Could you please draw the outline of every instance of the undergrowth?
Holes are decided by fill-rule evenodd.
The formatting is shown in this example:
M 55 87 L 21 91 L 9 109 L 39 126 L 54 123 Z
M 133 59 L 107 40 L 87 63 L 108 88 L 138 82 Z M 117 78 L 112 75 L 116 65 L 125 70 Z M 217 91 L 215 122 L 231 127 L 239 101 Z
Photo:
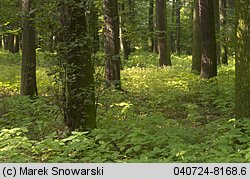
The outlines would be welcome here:
M 157 68 L 157 56 L 151 53 L 137 52 L 132 55 L 129 61 L 123 64 L 122 77 L 122 85 L 123 91 L 118 91 L 114 89 L 107 89 L 100 86 L 98 92 L 97 128 L 90 132 L 73 132 L 67 135 L 63 122 L 63 112 L 55 99 L 56 87 L 51 76 L 46 76 L 48 69 L 43 65 L 39 65 L 37 73 L 40 97 L 32 99 L 19 96 L 20 64 L 20 55 L 11 55 L 6 52 L 0 51 L 0 66 L 1 70 L 0 79 L 0 162 L 7 162 L 250 162 L 250 119 L 244 119 L 238 120 L 234 119 L 234 64 L 232 58 L 229 65 L 220 67 L 218 77 L 210 80 L 201 80 L 197 75 L 190 73 L 191 57 L 187 56 L 172 56 L 173 67 Z M 43 54 L 38 54 L 40 64 L 43 64 Z

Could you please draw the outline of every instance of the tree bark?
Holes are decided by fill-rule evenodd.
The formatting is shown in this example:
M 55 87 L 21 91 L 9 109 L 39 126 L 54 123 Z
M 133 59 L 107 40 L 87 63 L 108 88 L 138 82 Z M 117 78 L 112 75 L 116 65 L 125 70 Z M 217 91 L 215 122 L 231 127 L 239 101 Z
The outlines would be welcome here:
M 166 28 L 167 24 L 166 5 L 166 0 L 157 0 L 156 3 L 156 11 L 157 21 L 158 39 L 159 58 L 159 63 L 160 67 L 167 66 L 171 66 L 170 53 L 168 53 L 167 46 L 167 30 Z
M 221 52 L 220 43 L 219 37 L 220 33 L 220 12 L 219 8 L 220 10 L 219 0 L 213 0 L 214 10 L 214 18 L 215 26 L 216 42 L 216 50 L 217 60 L 217 64 L 218 66 L 221 62 L 220 57 Z
M 91 44 L 90 39 L 87 28 L 86 7 L 86 1 L 79 0 L 75 0 L 70 3 L 64 4 L 64 18 L 63 29 L 64 39 L 66 43 L 66 52 L 64 52 L 63 56 L 66 57 L 66 89 L 65 87 L 66 106 L 64 118 L 66 124 L 70 130 L 78 129 L 82 131 L 90 130 L 96 127 L 96 116 L 95 101 L 94 84 L 94 80 L 93 76 L 94 70 L 93 64 L 91 58 Z
M 223 64 L 227 65 L 228 63 L 228 49 L 227 45 L 228 41 L 228 37 L 226 35 L 226 28 L 225 30 L 227 23 L 227 0 L 221 0 L 221 6 L 222 20 L 221 24 L 223 29 L 223 35 L 222 33 L 223 38 L 222 38 L 223 40 L 221 44 L 221 50 L 222 64 Z
M 128 60 L 129 59 L 130 51 L 129 41 L 127 37 L 127 31 L 125 25 L 126 19 L 125 21 L 127 13 L 125 7 L 125 3 L 121 3 L 120 5 L 121 15 L 120 14 L 121 18 L 121 34 L 122 48 L 123 52 L 124 60 Z
M 149 51 L 152 52 L 154 51 L 154 0 L 150 0 L 149 3 L 149 14 L 148 21 L 149 37 Z
M 19 47 L 20 49 L 19 40 L 19 34 L 18 34 L 14 36 L 14 44 L 13 53 L 19 53 Z
M 99 28 L 99 24 L 98 20 L 99 16 L 97 6 L 95 2 L 94 1 L 91 7 L 91 14 L 89 15 L 91 15 L 90 19 L 91 17 L 91 22 L 90 22 L 92 34 L 93 42 L 93 52 L 96 53 L 100 50 L 100 45 Z
M 3 40 L 2 42 L 3 39 L 1 35 L 0 36 L 0 48 L 4 47 L 3 46 Z
M 249 31 L 250 27 L 250 16 L 249 12 L 250 10 L 249 1 L 247 0 L 237 0 L 239 1 L 235 1 L 236 15 L 238 21 L 237 30 L 237 40 L 236 61 L 236 118 L 240 119 L 241 118 L 250 118 L 250 59 L 250 47 L 249 43 L 250 35 Z
M 199 0 L 194 0 L 193 18 L 193 37 L 192 54 L 192 71 L 196 73 L 200 74 L 201 70 L 201 31 L 199 15 Z
M 8 35 L 8 48 L 9 52 L 14 53 L 14 34 L 10 33 Z
M 217 76 L 217 65 L 216 46 L 215 28 L 214 21 L 214 12 L 213 1 L 211 0 L 199 0 L 199 8 L 201 27 L 201 77 L 204 78 L 211 78 Z
M 22 58 L 21 77 L 21 81 L 20 94 L 23 95 L 30 95 L 28 96 L 38 95 L 36 79 L 36 55 L 35 34 L 35 30 L 34 23 L 33 18 L 34 20 L 34 14 L 31 10 L 31 0 L 22 0 L 22 10 L 23 14 L 22 23 L 23 30 L 22 35 Z
M 104 39 L 105 59 L 105 72 L 106 82 L 108 86 L 113 85 L 118 89 L 121 89 L 120 68 L 121 64 L 119 63 L 121 62 L 120 57 L 120 50 L 119 29 L 119 22 L 118 7 L 117 0 L 104 0 L 104 19 L 105 23 L 104 32 Z
M 4 46 L 4 50 L 8 50 L 9 46 L 9 38 L 8 34 L 5 34 L 3 37 Z
M 175 33 L 173 28 L 171 28 L 171 52 L 175 53 L 176 51 L 175 38 L 176 40 L 175 36 Z M 171 18 L 171 22 L 173 25 L 175 21 L 175 17 L 176 9 L 175 11 L 176 5 L 176 4 L 175 0 L 172 0 L 172 9 Z
M 176 0 L 176 46 L 177 54 L 180 55 L 181 51 L 181 43 L 180 45 L 181 41 L 181 25 L 180 16 L 181 4 L 180 0 Z

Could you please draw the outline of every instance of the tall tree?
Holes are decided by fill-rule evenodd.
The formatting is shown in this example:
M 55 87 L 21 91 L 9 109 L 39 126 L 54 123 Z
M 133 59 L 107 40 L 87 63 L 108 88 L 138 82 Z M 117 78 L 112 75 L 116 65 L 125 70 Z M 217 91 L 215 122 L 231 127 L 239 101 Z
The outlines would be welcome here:
M 236 15 L 238 21 L 237 30 L 237 40 L 236 61 L 236 117 L 239 118 L 250 118 L 250 52 L 250 45 L 249 43 L 250 35 L 249 31 L 250 27 L 250 8 L 249 1 L 247 0 L 237 0 L 239 1 L 235 1 Z
M 0 35 L 0 47 L 1 49 L 3 45 L 2 40 L 2 35 Z
M 105 60 L 105 73 L 106 81 L 107 85 L 115 85 L 116 88 L 119 89 L 121 88 L 120 69 L 121 64 L 120 63 L 120 50 L 119 29 L 119 22 L 118 7 L 117 0 L 103 0 L 104 4 L 104 18 L 105 22 L 104 33 L 104 40 Z
M 171 40 L 171 52 L 174 52 L 172 53 L 176 52 L 175 38 L 175 34 L 173 26 L 171 29 L 171 38 L 170 36 Z M 171 20 L 171 24 L 175 24 L 175 19 L 176 15 L 175 17 L 176 9 L 175 11 L 176 5 L 176 4 L 175 0 L 172 0 L 172 5 Z
M 126 60 L 130 59 L 129 58 L 130 50 L 130 43 L 128 39 L 128 33 L 126 25 L 127 23 L 126 24 L 127 20 L 127 17 L 125 17 L 129 14 L 128 13 L 125 7 L 126 7 L 125 3 L 120 3 L 120 10 L 121 14 L 120 12 L 121 19 L 120 17 L 121 21 L 120 23 L 121 25 L 121 34 L 122 48 L 125 61 Z
M 176 49 L 179 56 L 181 52 L 181 43 L 180 45 L 181 41 L 181 19 L 180 21 L 181 17 L 180 11 L 181 9 L 181 2 L 180 0 L 176 0 Z
M 8 48 L 9 52 L 14 53 L 14 34 L 13 33 L 9 33 L 8 36 Z
M 222 63 L 220 61 L 220 56 L 221 52 L 220 43 L 219 37 L 220 33 L 220 5 L 219 0 L 213 0 L 214 10 L 214 21 L 215 25 L 216 41 L 216 50 L 217 60 L 217 64 L 218 64 Z
M 166 5 L 166 0 L 156 0 L 156 11 L 157 21 L 158 39 L 159 58 L 159 64 L 161 67 L 164 66 L 171 66 L 170 53 L 168 52 L 171 52 L 167 50 L 167 24 Z
M 149 37 L 149 51 L 152 52 L 154 51 L 154 0 L 150 0 L 149 3 L 149 14 L 148 21 Z
M 34 10 L 30 7 L 32 7 L 32 0 L 22 0 L 22 11 L 23 15 L 22 20 L 22 30 L 23 28 L 22 35 L 22 58 L 21 77 L 21 81 L 20 94 L 23 95 L 28 95 L 32 96 L 38 94 L 37 90 L 36 75 L 36 46 L 35 42 L 36 40 L 34 22 L 33 20 L 35 15 Z
M 201 31 L 199 15 L 199 0 L 194 0 L 193 17 L 193 37 L 192 54 L 192 71 L 196 73 L 200 74 L 201 68 Z
M 227 17 L 227 0 L 221 0 L 221 6 L 222 20 L 221 25 L 223 29 L 222 34 L 221 50 L 222 64 L 228 64 L 228 48 L 227 46 L 228 38 L 226 34 Z
M 19 47 L 20 49 L 19 40 L 19 34 L 15 34 L 14 37 L 14 44 L 13 53 L 19 53 Z
M 91 58 L 91 44 L 88 33 L 86 12 L 87 12 L 87 0 L 71 0 L 62 5 L 63 6 L 62 11 L 63 32 L 66 51 L 65 49 L 63 55 L 66 59 L 66 73 L 65 102 L 65 113 L 64 117 L 66 124 L 70 130 L 80 129 L 81 131 L 90 130 L 96 127 L 96 112 L 95 105 L 94 82 L 93 74 L 94 70 L 93 65 Z
M 199 0 L 199 6 L 200 6 L 199 10 L 200 14 L 201 32 L 201 77 L 204 78 L 209 78 L 217 76 L 217 65 L 216 44 L 215 30 L 214 19 L 214 12 L 213 1 L 211 0 Z

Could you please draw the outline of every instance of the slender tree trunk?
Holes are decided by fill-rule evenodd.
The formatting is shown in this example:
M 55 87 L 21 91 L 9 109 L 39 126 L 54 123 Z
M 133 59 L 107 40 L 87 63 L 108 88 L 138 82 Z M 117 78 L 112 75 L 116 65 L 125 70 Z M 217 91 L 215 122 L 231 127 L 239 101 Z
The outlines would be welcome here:
M 217 76 L 217 66 L 216 45 L 215 29 L 214 20 L 214 12 L 213 1 L 211 0 L 199 0 L 199 6 L 200 12 L 199 10 L 200 15 L 201 31 L 201 77 L 204 78 L 211 78 Z
M 3 46 L 3 40 L 2 42 L 3 39 L 1 35 L 0 36 L 0 48 L 4 47 Z
M 220 8 L 219 4 L 219 0 L 213 0 L 214 10 L 214 19 L 215 25 L 216 41 L 216 49 L 217 61 L 217 65 L 219 65 L 221 63 L 220 58 L 221 51 L 220 44 L 219 36 L 220 32 L 220 13 L 219 8 L 220 10 L 219 6 Z
M 28 95 L 32 96 L 34 95 L 38 95 L 37 89 L 36 76 L 36 55 L 35 34 L 35 29 L 33 20 L 34 18 L 34 14 L 31 10 L 31 0 L 22 0 L 22 10 L 23 14 L 22 25 L 23 30 L 22 35 L 23 35 L 22 40 L 22 58 L 21 77 L 21 81 L 20 94 L 23 95 Z
M 181 51 L 181 27 L 180 16 L 181 4 L 180 0 L 176 0 L 176 44 L 177 54 L 180 55 Z
M 161 67 L 164 66 L 171 66 L 170 54 L 168 53 L 167 46 L 167 28 L 166 30 L 167 22 L 166 5 L 166 0 L 157 0 L 156 2 L 156 6 L 157 12 L 156 10 L 157 17 L 157 21 L 158 39 L 159 59 L 159 64 Z
M 239 1 L 235 1 L 236 15 L 238 21 L 237 34 L 237 40 L 236 61 L 236 117 L 239 118 L 250 118 L 250 59 L 250 45 L 249 43 L 250 35 L 249 31 L 250 27 L 250 16 L 249 12 L 250 8 L 249 4 L 249 0 L 237 0 Z
M 154 0 L 150 0 L 149 3 L 149 14 L 148 21 L 149 37 L 149 51 L 152 52 L 154 51 Z
M 8 48 L 9 52 L 14 53 L 14 34 L 8 34 Z
M 173 27 L 171 29 L 171 50 L 174 54 L 176 52 L 175 39 L 175 33 Z M 176 17 L 175 13 L 176 13 L 175 7 L 176 9 L 176 4 L 175 0 L 172 0 L 172 12 L 171 19 L 171 23 L 174 24 Z
M 201 31 L 199 15 L 199 0 L 194 0 L 193 18 L 193 34 L 192 57 L 192 71 L 196 73 L 200 74 L 201 68 Z
M 8 50 L 9 46 L 9 38 L 8 34 L 5 34 L 3 38 L 4 46 L 4 50 Z
M 19 34 L 18 34 L 14 36 L 14 44 L 13 53 L 19 53 L 19 47 L 20 49 L 19 40 Z
M 104 0 L 104 9 L 105 13 L 104 18 L 105 22 L 104 35 L 104 39 L 105 59 L 105 72 L 106 82 L 108 86 L 114 84 L 117 89 L 121 89 L 120 68 L 121 64 L 120 63 L 120 50 L 119 29 L 119 24 L 118 7 L 117 0 Z
M 86 5 L 86 1 L 79 0 L 75 0 L 71 3 L 65 5 L 64 10 L 65 21 L 64 26 L 64 38 L 66 43 L 67 53 L 62 56 L 66 56 L 66 86 L 65 90 L 66 104 L 65 117 L 64 119 L 66 124 L 70 130 L 80 129 L 81 131 L 90 130 L 96 127 L 96 112 L 95 105 L 94 82 L 93 74 L 94 70 L 93 65 L 91 58 L 91 44 L 87 28 Z
M 131 26 L 136 26 L 135 22 L 134 18 L 135 20 L 135 0 L 127 0 L 129 12 L 128 10 L 128 16 L 129 22 L 133 25 Z M 128 49 L 129 53 L 130 55 L 130 53 L 135 51 L 135 46 L 134 48 L 133 41 L 128 39 L 127 40 L 128 45 L 129 51 Z
M 221 44 L 221 50 L 222 64 L 223 64 L 227 65 L 228 63 L 228 46 L 227 48 L 228 37 L 226 35 L 226 31 L 225 27 L 226 29 L 227 19 L 227 0 L 221 0 L 221 8 L 222 16 L 222 20 L 221 24 L 223 29 L 223 35 L 222 33 L 223 39 L 223 40 Z
M 159 54 L 158 43 L 158 36 L 157 32 L 155 32 L 154 35 L 154 52 L 157 54 Z M 156 4 L 154 10 L 155 8 L 154 20 L 154 27 L 155 31 L 159 31 L 158 30 L 157 23 L 158 20 L 156 19 L 158 19 L 157 14 L 157 5 Z
M 127 37 L 127 31 L 125 25 L 125 18 L 126 18 L 125 16 L 127 15 L 125 7 L 125 3 L 121 3 L 120 5 L 121 13 L 121 36 L 122 46 L 124 58 L 126 60 L 130 59 L 129 58 L 130 50 L 129 41 Z

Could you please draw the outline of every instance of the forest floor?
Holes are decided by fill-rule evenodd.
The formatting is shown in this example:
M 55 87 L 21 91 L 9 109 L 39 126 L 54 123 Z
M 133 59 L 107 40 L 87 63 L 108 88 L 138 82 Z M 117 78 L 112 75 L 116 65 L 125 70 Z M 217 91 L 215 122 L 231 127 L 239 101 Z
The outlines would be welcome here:
M 53 76 L 47 76 L 47 71 L 51 72 L 54 68 L 48 67 L 47 62 L 43 60 L 44 54 L 39 53 L 38 60 L 37 80 L 40 97 L 33 99 L 19 96 L 20 66 L 21 58 L 19 54 L 14 55 L 0 50 L 0 162 L 250 162 L 250 120 L 244 119 L 238 120 L 234 119 L 234 86 L 235 76 L 233 58 L 228 65 L 219 67 L 218 77 L 210 80 L 203 80 L 197 75 L 191 73 L 191 56 L 172 56 L 173 67 L 157 68 L 157 56 L 151 53 L 139 52 L 134 53 L 129 60 L 123 64 L 122 77 L 122 85 L 123 91 L 103 88 L 103 79 L 99 79 L 104 69 L 100 68 L 96 69 L 98 105 L 97 112 L 97 123 L 98 127 L 91 132 L 73 132 L 69 135 L 64 132 L 62 112 L 59 107 L 61 103 L 57 101 L 58 88 Z

